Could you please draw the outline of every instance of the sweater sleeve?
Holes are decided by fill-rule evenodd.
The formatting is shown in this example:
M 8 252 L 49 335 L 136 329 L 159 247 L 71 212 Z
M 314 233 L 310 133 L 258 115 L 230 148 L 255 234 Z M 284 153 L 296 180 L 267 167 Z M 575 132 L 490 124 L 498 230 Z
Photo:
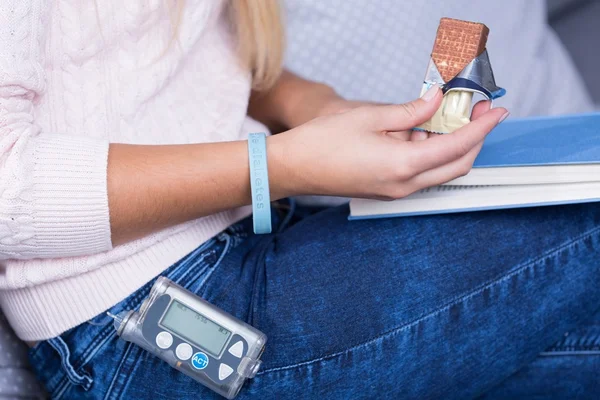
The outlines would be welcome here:
M 94 254 L 111 249 L 111 242 L 107 190 L 107 171 L 108 141 L 72 134 L 62 134 L 43 131 L 35 121 L 35 104 L 44 93 L 44 53 L 45 23 L 50 20 L 51 0 L 3 0 L 0 6 L 1 21 L 0 26 L 0 260 L 9 259 L 54 258 Z

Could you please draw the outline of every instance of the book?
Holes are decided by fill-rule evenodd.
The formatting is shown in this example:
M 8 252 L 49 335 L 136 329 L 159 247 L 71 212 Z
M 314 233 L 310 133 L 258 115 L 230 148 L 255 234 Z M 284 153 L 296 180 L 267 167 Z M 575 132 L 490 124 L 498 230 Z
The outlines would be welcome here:
M 584 182 L 580 183 L 530 185 L 478 186 L 438 186 L 422 190 L 400 200 L 388 201 L 377 201 L 362 199 L 351 199 L 350 204 L 350 219 L 359 219 L 393 217 L 464 212 L 474 211 L 556 205 L 600 201 L 600 182 Z
M 399 200 L 385 201 L 362 199 L 350 199 L 350 219 L 381 218 L 487 210 L 554 205 L 600 201 L 600 113 L 576 115 L 514 119 L 498 126 L 487 137 L 470 173 L 446 184 L 424 189 Z
M 447 185 L 513 185 L 588 182 L 599 180 L 600 174 L 600 113 L 575 115 L 527 118 L 508 120 L 496 127 L 487 137 L 470 173 L 445 184 Z

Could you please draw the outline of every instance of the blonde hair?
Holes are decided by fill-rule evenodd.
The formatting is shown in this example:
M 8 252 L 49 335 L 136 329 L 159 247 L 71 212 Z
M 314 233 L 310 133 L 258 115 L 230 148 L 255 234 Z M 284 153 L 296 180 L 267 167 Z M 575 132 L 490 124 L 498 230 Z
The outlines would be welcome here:
M 282 69 L 285 42 L 281 8 L 278 0 L 229 0 L 230 21 L 236 33 L 240 59 L 244 66 L 250 70 L 252 74 L 253 90 L 262 91 L 271 88 L 281 73 Z
M 282 72 L 285 42 L 285 36 L 281 9 L 279 0 L 229 0 L 228 9 L 230 23 L 236 35 L 239 57 L 243 67 L 248 69 L 252 75 L 252 88 L 257 91 L 265 91 L 271 88 Z M 186 0 L 176 0 L 174 5 L 166 0 L 169 7 L 172 30 L 172 36 L 165 53 L 170 47 L 172 43 L 176 42 L 183 11 Z M 100 26 L 97 2 L 95 4 L 99 27 Z

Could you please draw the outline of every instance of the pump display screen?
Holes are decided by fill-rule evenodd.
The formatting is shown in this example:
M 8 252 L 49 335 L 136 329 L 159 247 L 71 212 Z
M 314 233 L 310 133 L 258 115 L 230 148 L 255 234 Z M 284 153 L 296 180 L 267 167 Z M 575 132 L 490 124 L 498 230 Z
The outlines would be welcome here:
M 202 348 L 217 358 L 231 335 L 231 332 L 181 303 L 175 300 L 173 300 L 164 315 L 160 324 L 174 333 L 188 340 L 197 346 Z

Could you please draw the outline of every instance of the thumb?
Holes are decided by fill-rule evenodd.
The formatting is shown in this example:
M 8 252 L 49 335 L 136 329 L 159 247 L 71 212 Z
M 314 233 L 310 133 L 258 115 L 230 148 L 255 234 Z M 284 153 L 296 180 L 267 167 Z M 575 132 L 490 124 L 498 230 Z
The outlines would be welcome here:
M 376 107 L 373 116 L 373 120 L 375 130 L 384 131 L 398 131 L 409 130 L 431 119 L 440 106 L 443 97 L 442 92 L 439 86 L 435 84 L 418 99 L 407 103 L 395 105 L 384 105 Z

